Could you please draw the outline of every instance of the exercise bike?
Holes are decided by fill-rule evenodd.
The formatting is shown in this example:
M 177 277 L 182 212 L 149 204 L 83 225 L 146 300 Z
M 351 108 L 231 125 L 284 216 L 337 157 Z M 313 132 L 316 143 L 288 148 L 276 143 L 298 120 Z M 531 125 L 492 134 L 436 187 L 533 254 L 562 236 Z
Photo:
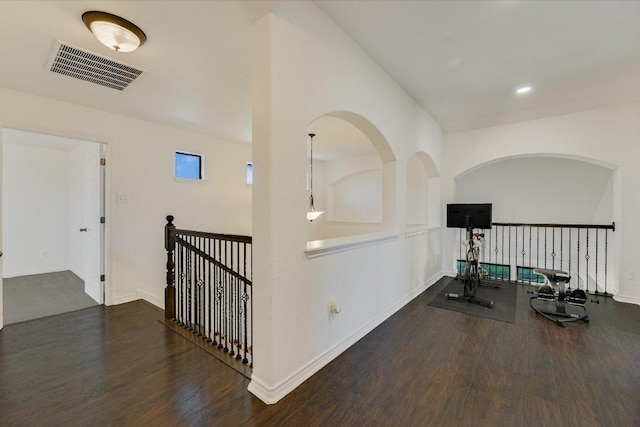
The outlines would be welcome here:
M 529 305 L 536 313 L 562 327 L 568 322 L 581 321 L 588 323 L 589 319 L 585 305 L 587 301 L 587 295 L 584 290 L 579 289 L 567 290 L 565 286 L 570 283 L 571 278 L 569 274 L 560 270 L 541 269 L 535 268 L 533 272 L 544 277 L 545 281 L 537 292 L 530 292 L 534 294 L 530 299 Z M 576 309 L 570 311 L 566 309 L 570 306 L 576 307 Z
M 484 306 L 488 308 L 495 308 L 494 301 L 483 299 L 476 297 L 478 287 L 481 286 L 481 279 L 487 276 L 487 272 L 480 266 L 479 261 L 480 249 L 483 245 L 484 239 L 484 234 L 476 233 L 474 234 L 471 227 L 467 227 L 467 239 L 463 241 L 463 245 L 467 246 L 465 270 L 462 278 L 464 285 L 463 295 L 452 293 L 445 293 L 446 298 L 452 300 L 464 301 Z

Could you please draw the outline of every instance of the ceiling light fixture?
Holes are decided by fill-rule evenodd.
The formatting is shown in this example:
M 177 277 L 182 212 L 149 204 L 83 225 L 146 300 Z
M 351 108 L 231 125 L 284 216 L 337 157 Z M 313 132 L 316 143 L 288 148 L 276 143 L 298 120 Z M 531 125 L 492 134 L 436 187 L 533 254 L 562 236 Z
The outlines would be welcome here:
M 522 87 L 521 87 L 516 90 L 516 94 L 520 94 L 519 95 L 528 93 L 529 92 L 533 89 L 532 88 L 531 86 L 524 86 Z
M 96 11 L 87 11 L 82 15 L 82 19 L 87 27 L 102 44 L 118 52 L 129 52 L 133 51 L 145 43 L 147 39 L 145 34 L 139 27 L 127 20 L 115 15 L 106 12 Z
M 314 206 L 313 189 L 313 139 L 315 136 L 315 134 L 311 133 L 307 135 L 310 137 L 311 141 L 310 162 L 310 199 L 309 208 L 307 212 L 307 220 L 312 221 L 316 219 L 325 212 L 323 211 L 316 211 Z

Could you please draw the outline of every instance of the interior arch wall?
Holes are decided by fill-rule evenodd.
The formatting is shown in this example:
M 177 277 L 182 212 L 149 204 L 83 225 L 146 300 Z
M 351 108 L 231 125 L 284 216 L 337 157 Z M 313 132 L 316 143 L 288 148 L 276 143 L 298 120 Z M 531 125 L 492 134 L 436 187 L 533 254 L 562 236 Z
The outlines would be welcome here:
M 521 156 L 509 158 L 483 165 L 456 177 L 456 193 L 454 199 L 455 203 L 493 203 L 493 222 L 544 223 L 553 223 L 610 224 L 613 220 L 613 175 L 616 170 L 586 161 L 554 156 Z
M 439 225 L 439 212 L 440 194 L 439 187 L 440 183 L 438 170 L 432 158 L 426 152 L 417 152 L 408 157 L 406 169 L 406 221 L 407 227 L 414 227 L 435 226 Z
M 319 145 L 315 143 L 314 198 L 316 210 L 327 212 L 308 224 L 309 241 L 314 242 L 373 233 L 382 231 L 384 205 L 388 206 L 385 212 L 392 213 L 395 208 L 394 194 L 383 195 L 382 158 L 392 162 L 395 158 L 389 144 L 375 126 L 366 119 L 353 112 L 340 111 L 326 114 L 314 120 L 308 127 L 313 133 L 317 134 L 316 139 L 322 148 L 321 135 L 327 135 L 325 142 L 330 144 L 323 160 L 319 161 L 318 150 Z M 387 229 L 393 229 L 393 215 L 386 215 Z
M 254 83 L 253 155 L 255 176 L 253 192 L 255 345 L 256 353 L 250 390 L 268 404 L 277 401 L 440 277 L 439 241 L 427 235 L 420 244 L 428 256 L 412 269 L 409 253 L 418 243 L 410 244 L 404 236 L 405 200 L 405 167 L 407 158 L 416 151 L 426 151 L 439 163 L 441 156 L 441 132 L 434 120 L 311 1 L 287 2 L 277 15 L 267 15 L 254 25 Z M 364 120 L 374 126 L 379 135 L 367 135 L 373 142 L 382 135 L 389 149 L 382 153 L 383 198 L 391 200 L 383 209 L 384 230 L 374 239 L 350 243 L 310 257 L 307 248 L 307 223 L 305 214 L 308 204 L 305 175 L 307 170 L 306 141 L 307 126 L 317 118 L 327 114 L 337 114 L 353 123 Z M 343 307 L 340 315 L 331 315 L 327 308 L 331 299 Z M 366 133 L 366 125 L 357 126 Z
M 637 196 L 640 190 L 640 172 L 636 164 L 640 154 L 640 103 L 620 106 L 525 122 L 446 135 L 445 142 L 447 149 L 445 155 L 443 185 L 444 205 L 454 200 L 456 182 L 453 178 L 477 166 L 508 157 L 537 155 L 541 154 L 587 161 L 613 169 L 612 184 L 612 214 L 616 227 L 611 244 L 615 260 L 612 267 L 615 275 L 613 290 L 616 294 L 615 298 L 622 301 L 640 303 L 640 283 L 633 279 L 638 269 L 637 260 L 640 256 L 640 250 L 635 243 L 639 236 L 634 225 L 640 215 L 640 200 Z M 451 253 L 454 239 L 452 230 L 447 230 L 443 253 Z M 449 260 L 444 260 L 443 268 L 450 272 Z

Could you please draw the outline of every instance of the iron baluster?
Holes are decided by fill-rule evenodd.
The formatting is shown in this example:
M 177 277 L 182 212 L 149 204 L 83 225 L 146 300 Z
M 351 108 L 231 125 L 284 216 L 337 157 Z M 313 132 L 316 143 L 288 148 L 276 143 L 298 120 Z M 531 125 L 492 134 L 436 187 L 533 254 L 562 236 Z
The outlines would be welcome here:
M 224 321 L 225 317 L 225 289 L 226 273 L 222 270 L 219 269 L 219 312 L 219 342 L 218 349 L 224 349 L 224 345 L 223 342 L 225 334 L 225 325 Z M 224 255 L 222 238 L 218 241 L 219 245 L 219 255 L 220 261 L 223 265 L 226 260 L 223 259 Z
M 230 319 L 231 327 L 231 339 L 231 347 L 229 352 L 229 356 L 235 356 L 235 352 L 234 348 L 236 340 L 236 336 L 237 332 L 235 328 L 235 320 L 236 308 L 238 304 L 236 296 L 236 286 L 237 278 L 232 276 L 231 279 L 231 315 Z M 231 269 L 234 270 L 235 260 L 234 261 L 233 250 L 234 245 L 233 242 L 230 243 L 231 247 Z
M 608 295 L 608 291 L 607 287 L 608 277 L 607 271 L 608 263 L 608 230 L 605 230 L 605 261 L 604 265 L 605 285 L 605 295 Z
M 552 260 L 552 269 L 555 269 L 555 255 L 556 257 L 555 250 L 555 228 L 552 228 L 552 250 L 551 254 Z
M 578 229 L 577 232 L 577 250 L 576 271 L 577 281 L 576 288 L 580 289 L 580 275 L 579 277 L 580 269 L 580 229 Z
M 571 263 L 572 239 L 572 229 L 569 229 L 569 251 L 568 268 L 569 276 L 571 273 Z M 571 289 L 571 282 L 570 280 L 568 287 L 568 289 Z
M 560 231 L 560 270 L 564 269 L 563 268 L 563 228 L 561 228 Z
M 545 226 L 544 231 L 544 256 L 545 268 L 547 268 L 547 229 Z
M 529 268 L 531 268 L 533 267 L 531 258 L 532 250 L 532 228 L 530 225 L 529 227 Z M 531 271 L 529 276 L 530 278 L 529 282 L 531 285 L 532 274 L 533 274 Z
M 248 314 L 247 309 L 247 283 L 245 279 L 243 282 L 243 295 L 242 299 L 243 301 L 244 323 L 243 356 L 242 363 L 247 365 L 248 361 L 247 357 L 248 337 L 248 331 L 247 318 Z M 243 276 L 247 278 L 247 257 L 246 242 L 243 245 Z
M 213 330 L 212 319 L 214 311 L 213 298 L 211 294 L 212 291 L 211 286 L 211 264 L 210 262 L 206 264 L 208 268 L 207 281 L 207 290 L 209 297 L 207 300 L 208 302 L 208 307 L 207 311 L 208 315 L 207 334 L 207 341 L 212 342 L 215 335 L 213 335 Z M 210 254 L 212 253 L 211 247 L 211 243 L 212 239 L 207 239 L 207 243 L 208 249 L 207 253 Z
M 241 296 L 241 284 L 240 280 L 238 276 L 236 276 L 236 289 L 237 323 L 236 333 L 237 345 L 237 351 L 236 360 L 242 360 L 241 351 L 242 326 L 241 317 L 242 313 Z M 240 244 L 236 242 L 237 264 L 237 272 L 240 273 Z
M 585 251 L 586 249 L 585 258 L 585 264 L 586 272 L 585 276 L 586 286 L 586 292 L 589 292 L 589 261 L 590 257 L 589 252 L 589 230 L 587 227 L 586 232 L 586 246 Z

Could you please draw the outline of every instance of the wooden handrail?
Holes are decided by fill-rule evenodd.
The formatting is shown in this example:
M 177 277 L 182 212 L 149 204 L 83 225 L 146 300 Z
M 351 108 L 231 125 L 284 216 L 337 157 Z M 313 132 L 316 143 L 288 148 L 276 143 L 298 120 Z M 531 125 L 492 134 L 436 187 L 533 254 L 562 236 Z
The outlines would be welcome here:
M 552 223 L 546 224 L 524 223 L 509 223 L 493 222 L 492 225 L 495 226 L 525 226 L 536 227 L 559 228 L 579 228 L 602 229 L 610 229 L 615 231 L 615 222 L 612 222 L 612 224 L 558 224 Z
M 171 232 L 175 235 L 179 234 L 185 236 L 199 237 L 215 239 L 224 240 L 243 243 L 252 243 L 252 236 L 225 234 L 214 233 L 198 231 L 191 230 L 177 229 L 173 229 Z

